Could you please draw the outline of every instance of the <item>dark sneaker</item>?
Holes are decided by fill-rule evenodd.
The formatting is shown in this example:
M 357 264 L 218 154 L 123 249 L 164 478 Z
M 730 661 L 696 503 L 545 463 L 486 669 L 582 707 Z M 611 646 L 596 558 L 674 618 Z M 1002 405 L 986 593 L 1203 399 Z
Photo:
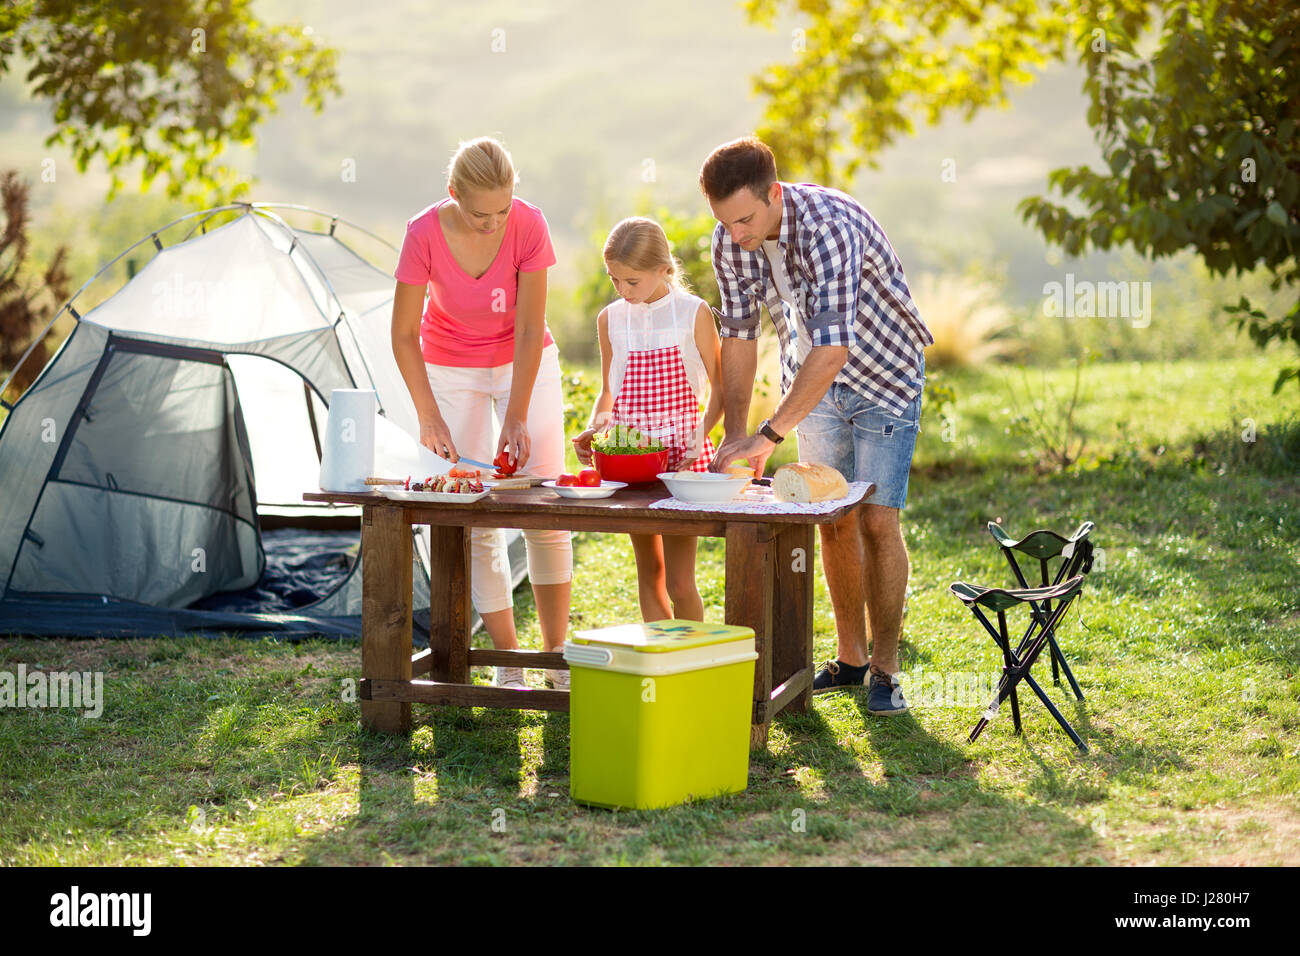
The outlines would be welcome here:
M 867 711 L 871 715 L 882 716 L 891 716 L 905 713 L 909 710 L 897 677 L 873 670 L 869 673 Z
M 824 663 L 821 670 L 816 674 L 813 684 L 814 693 L 849 687 L 860 687 L 864 684 L 869 665 L 858 667 L 846 664 L 838 660 L 834 660 Z

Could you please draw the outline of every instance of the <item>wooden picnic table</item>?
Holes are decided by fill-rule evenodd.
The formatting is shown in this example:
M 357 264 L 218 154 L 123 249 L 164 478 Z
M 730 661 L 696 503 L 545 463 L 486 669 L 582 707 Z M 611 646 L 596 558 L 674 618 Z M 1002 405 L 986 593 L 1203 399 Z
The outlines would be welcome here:
M 651 509 L 650 503 L 669 496 L 661 484 L 623 489 L 606 499 L 584 500 L 563 498 L 546 488 L 498 490 L 467 504 L 394 502 L 379 493 L 304 493 L 304 500 L 362 506 L 361 552 L 363 585 L 361 708 L 364 727 L 393 734 L 410 732 L 412 703 L 568 711 L 568 691 L 501 688 L 471 684 L 470 666 L 508 666 L 568 669 L 561 653 L 470 648 L 470 528 L 556 529 L 613 533 L 641 532 L 725 538 L 725 623 L 753 629 L 756 649 L 751 748 L 765 748 L 771 721 L 782 709 L 806 712 L 812 695 L 814 525 L 832 522 L 867 502 L 875 486 L 859 501 L 825 514 L 757 514 Z M 430 525 L 430 647 L 412 655 L 412 526 Z

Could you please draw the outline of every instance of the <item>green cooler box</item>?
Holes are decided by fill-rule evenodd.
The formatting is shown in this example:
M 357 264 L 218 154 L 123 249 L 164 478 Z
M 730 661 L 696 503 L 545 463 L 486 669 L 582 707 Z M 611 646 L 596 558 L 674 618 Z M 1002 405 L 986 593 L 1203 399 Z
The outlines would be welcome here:
M 686 800 L 745 790 L 747 783 L 755 649 L 752 629 L 674 619 L 578 632 L 565 644 L 564 656 L 571 669 L 571 796 L 578 802 L 607 807 L 645 809 L 673 806 Z

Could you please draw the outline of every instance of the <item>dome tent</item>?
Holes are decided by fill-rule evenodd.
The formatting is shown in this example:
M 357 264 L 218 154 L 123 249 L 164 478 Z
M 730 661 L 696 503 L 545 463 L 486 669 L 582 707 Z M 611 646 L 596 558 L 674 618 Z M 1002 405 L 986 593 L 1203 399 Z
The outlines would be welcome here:
M 391 352 L 389 330 L 394 281 L 338 239 L 336 216 L 325 233 L 293 228 L 276 210 L 316 211 L 276 204 L 239 203 L 185 216 L 141 240 L 100 270 L 97 277 L 133 250 L 152 243 L 153 257 L 122 288 L 83 316 L 73 306 L 86 285 L 63 307 L 77 320 L 71 333 L 0 425 L 0 633 L 126 636 L 237 631 L 340 635 L 359 634 L 362 582 L 355 550 L 324 591 L 293 607 L 257 596 L 268 565 L 262 526 L 275 514 L 281 523 L 323 510 L 303 507 L 302 492 L 317 488 L 319 430 L 333 388 L 374 388 L 377 394 L 376 471 L 382 474 L 431 474 L 448 465 L 419 445 L 415 411 Z M 417 630 L 428 629 L 428 532 L 416 531 L 413 575 Z M 522 541 L 514 531 L 510 557 L 516 584 L 523 575 Z M 331 509 L 353 516 L 353 541 L 360 528 L 357 509 Z M 165 244 L 187 222 L 190 232 L 174 245 Z M 245 599 L 223 608 L 221 597 L 234 593 Z M 234 217 L 210 230 L 208 224 L 223 214 Z

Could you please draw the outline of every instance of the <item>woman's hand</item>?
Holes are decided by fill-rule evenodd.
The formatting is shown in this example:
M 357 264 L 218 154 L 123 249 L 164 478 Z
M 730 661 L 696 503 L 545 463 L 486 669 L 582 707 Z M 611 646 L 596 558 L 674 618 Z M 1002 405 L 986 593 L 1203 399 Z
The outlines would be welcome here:
M 509 457 L 516 470 L 522 469 L 528 460 L 530 453 L 530 440 L 527 429 L 523 421 L 517 418 L 507 417 L 501 430 L 497 448 L 497 456 L 509 447 Z
M 450 431 L 441 415 L 420 418 L 420 443 L 431 450 L 440 457 L 455 463 L 459 458 Z

